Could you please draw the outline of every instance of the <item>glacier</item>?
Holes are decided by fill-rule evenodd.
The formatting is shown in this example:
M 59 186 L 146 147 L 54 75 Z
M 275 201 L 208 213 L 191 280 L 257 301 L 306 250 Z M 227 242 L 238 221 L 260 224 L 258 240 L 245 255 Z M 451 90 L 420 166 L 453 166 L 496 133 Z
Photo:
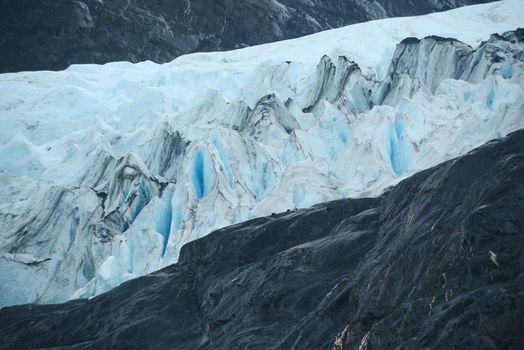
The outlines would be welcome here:
M 227 52 L 185 55 L 167 64 L 117 62 L 103 65 L 74 65 L 61 72 L 29 72 L 0 74 L 0 196 L 0 306 L 32 302 L 51 303 L 100 294 L 129 279 L 149 273 L 177 261 L 181 246 L 217 229 L 249 219 L 347 197 L 375 196 L 416 172 L 465 153 L 488 141 L 524 127 L 524 32 L 524 3 L 518 0 L 505 0 L 493 4 L 471 6 L 431 15 L 379 20 L 315 34 L 311 36 Z

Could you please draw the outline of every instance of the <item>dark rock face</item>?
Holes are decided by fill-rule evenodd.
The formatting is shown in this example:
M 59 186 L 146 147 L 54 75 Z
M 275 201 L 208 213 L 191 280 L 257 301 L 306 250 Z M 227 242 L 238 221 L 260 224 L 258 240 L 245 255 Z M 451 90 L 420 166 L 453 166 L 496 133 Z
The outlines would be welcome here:
M 44 69 L 59 70 L 75 63 L 104 63 L 112 61 L 129 61 L 134 62 L 149 60 L 161 63 L 169 61 L 182 54 L 199 51 L 225 50 L 296 37 L 359 22 L 395 16 L 415 15 L 450 9 L 465 5 L 487 2 L 491 0 L 416 0 L 380 0 L 372 2 L 361 0 L 335 1 L 321 0 L 242 0 L 81 0 L 0 0 L 0 73 Z
M 59 305 L 29 305 L 0 309 L 0 349 L 48 348 L 77 349 L 354 349 L 496 349 L 519 349 L 524 343 L 524 216 L 524 129 L 498 141 L 493 141 L 467 155 L 422 172 L 400 183 L 379 198 L 344 200 L 319 205 L 312 208 L 258 219 L 223 229 L 185 246 L 178 264 L 147 276 L 130 281 L 111 291 L 89 301 L 79 300 Z

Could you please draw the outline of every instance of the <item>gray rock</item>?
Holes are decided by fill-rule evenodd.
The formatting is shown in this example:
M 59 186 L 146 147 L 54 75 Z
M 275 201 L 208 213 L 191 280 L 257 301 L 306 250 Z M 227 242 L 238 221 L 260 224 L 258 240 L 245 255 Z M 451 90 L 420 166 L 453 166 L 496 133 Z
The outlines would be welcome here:
M 445 10 L 465 5 L 487 2 L 491 0 L 418 0 L 376 0 L 372 2 L 363 0 L 334 1 L 322 0 L 245 0 L 241 1 L 225 0 L 47 0 L 0 0 L 0 73 L 30 70 L 60 70 L 76 63 L 105 63 L 113 61 L 127 61 L 134 62 L 150 60 L 160 63 L 167 62 L 183 54 L 199 51 L 226 50 L 301 36 L 323 30 L 375 19 L 397 16 L 415 15 Z
M 147 276 L 129 281 L 111 291 L 90 300 L 77 300 L 59 305 L 27 305 L 0 309 L 0 349 L 53 348 L 76 349 L 363 349 L 519 349 L 524 343 L 524 258 L 524 129 L 501 140 L 491 142 L 464 156 L 419 173 L 392 188 L 379 198 L 340 200 L 305 209 L 253 220 L 217 231 L 183 247 L 179 263 Z

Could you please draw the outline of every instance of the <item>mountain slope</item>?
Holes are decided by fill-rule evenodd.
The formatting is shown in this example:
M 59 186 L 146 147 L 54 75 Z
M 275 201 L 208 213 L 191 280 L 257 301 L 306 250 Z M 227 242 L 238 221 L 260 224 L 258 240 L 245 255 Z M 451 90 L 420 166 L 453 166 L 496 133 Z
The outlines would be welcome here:
M 522 333 L 524 314 L 523 296 L 524 206 L 524 133 L 522 129 L 498 141 L 492 141 L 467 155 L 419 173 L 403 181 L 378 198 L 340 200 L 305 209 L 258 219 L 220 230 L 184 246 L 179 263 L 147 276 L 136 279 L 91 300 L 79 300 L 60 305 L 8 307 L 0 310 L 0 348 L 137 349 L 141 348 L 206 349 L 391 349 L 400 346 L 405 349 L 491 349 L 495 348 L 518 349 L 524 340 Z
M 0 0 L 0 73 L 29 70 L 64 69 L 71 64 L 88 63 L 103 63 L 115 61 L 129 61 L 134 62 L 150 60 L 160 63 L 167 62 L 183 54 L 199 51 L 224 50 L 292 38 L 350 24 L 388 17 L 416 15 L 440 11 L 471 4 L 488 2 L 490 0 L 449 0 L 441 1 L 423 0 L 415 1 L 403 0 L 391 1 L 387 0 L 365 1 L 361 0 L 339 1 L 246 0 L 242 1 L 222 0 L 186 0 L 182 1 L 164 0 L 23 0 Z
M 172 264 L 178 259 L 181 246 L 222 227 L 248 219 L 346 197 L 376 196 L 389 186 L 414 173 L 467 152 L 485 142 L 524 127 L 523 30 L 501 33 L 521 23 L 524 2 L 508 0 L 501 2 L 420 17 L 395 19 L 365 23 L 290 41 L 222 53 L 186 55 L 167 65 L 117 63 L 100 66 L 90 65 L 74 66 L 63 72 L 37 72 L 0 75 L 0 169 L 1 186 L 0 225 L 0 306 L 32 302 L 62 302 L 72 297 L 90 297 L 106 291 L 127 280 Z M 429 33 L 444 35 L 457 32 L 466 43 L 440 37 L 404 38 L 409 35 L 424 36 Z M 488 30 L 501 31 L 474 49 L 469 46 L 488 38 Z

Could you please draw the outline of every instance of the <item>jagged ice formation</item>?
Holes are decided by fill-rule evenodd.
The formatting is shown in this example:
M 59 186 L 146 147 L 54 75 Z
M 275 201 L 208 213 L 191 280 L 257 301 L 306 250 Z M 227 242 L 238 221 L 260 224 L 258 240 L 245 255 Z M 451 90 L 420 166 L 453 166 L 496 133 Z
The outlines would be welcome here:
M 0 118 L 4 127 L 0 131 L 1 196 L 0 217 L 0 305 L 34 302 L 57 302 L 80 296 L 92 296 L 108 290 L 124 281 L 176 262 L 182 245 L 228 224 L 344 197 L 374 196 L 409 175 L 466 152 L 487 141 L 524 127 L 523 32 L 515 29 L 522 24 L 524 4 L 515 0 L 506 0 L 422 17 L 393 19 L 360 24 L 299 39 L 222 53 L 188 55 L 164 65 L 117 63 L 102 66 L 90 65 L 73 66 L 66 71 L 5 74 L 0 76 Z

